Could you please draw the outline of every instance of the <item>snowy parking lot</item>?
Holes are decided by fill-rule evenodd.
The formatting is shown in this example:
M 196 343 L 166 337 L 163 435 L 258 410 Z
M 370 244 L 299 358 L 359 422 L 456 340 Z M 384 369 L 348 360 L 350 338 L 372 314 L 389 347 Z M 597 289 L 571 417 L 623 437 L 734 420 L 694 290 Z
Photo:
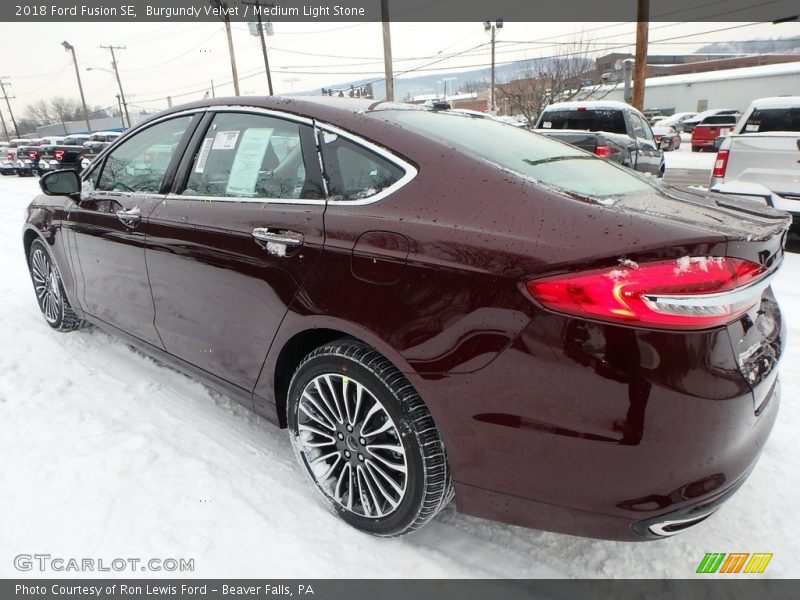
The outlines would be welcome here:
M 458 515 L 452 504 L 428 526 L 406 538 L 387 540 L 373 538 L 353 530 L 327 512 L 297 466 L 286 433 L 256 417 L 244 408 L 170 368 L 166 368 L 95 327 L 63 335 L 48 328 L 35 301 L 22 250 L 21 235 L 24 208 L 39 189 L 34 178 L 0 177 L 0 248 L 3 276 L 0 282 L 0 516 L 0 577 L 42 576 L 14 570 L 14 555 L 44 553 L 62 557 L 194 558 L 196 577 L 414 578 L 487 577 L 531 578 L 552 577 L 691 577 L 706 552 L 774 552 L 766 577 L 799 577 L 800 531 L 800 452 L 795 427 L 800 425 L 800 255 L 788 254 L 775 289 L 789 327 L 789 342 L 782 362 L 782 406 L 776 427 L 751 478 L 712 519 L 680 536 L 652 543 L 632 544 L 585 539 L 530 530 Z M 707 161 L 712 153 L 696 155 Z

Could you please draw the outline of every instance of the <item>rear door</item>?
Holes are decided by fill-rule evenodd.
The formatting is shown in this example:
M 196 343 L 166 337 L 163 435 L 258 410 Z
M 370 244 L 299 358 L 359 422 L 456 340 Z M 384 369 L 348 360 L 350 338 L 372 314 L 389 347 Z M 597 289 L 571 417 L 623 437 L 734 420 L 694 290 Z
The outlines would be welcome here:
M 312 121 L 271 111 L 244 108 L 209 112 L 183 159 L 172 193 L 155 207 L 148 222 L 147 264 L 156 312 L 155 325 L 167 352 L 244 390 L 253 390 L 270 344 L 288 308 L 321 253 L 324 241 L 325 196 Z
M 196 113 L 171 117 L 158 121 L 134 134 L 106 157 L 102 164 L 87 175 L 81 201 L 71 208 L 66 225 L 72 233 L 77 260 L 82 277 L 79 281 L 81 304 L 87 313 L 129 334 L 158 347 L 162 345 L 153 323 L 155 314 L 147 273 L 144 246 L 148 214 L 165 196 L 166 189 L 181 153 L 180 149 L 187 141 L 201 115 Z

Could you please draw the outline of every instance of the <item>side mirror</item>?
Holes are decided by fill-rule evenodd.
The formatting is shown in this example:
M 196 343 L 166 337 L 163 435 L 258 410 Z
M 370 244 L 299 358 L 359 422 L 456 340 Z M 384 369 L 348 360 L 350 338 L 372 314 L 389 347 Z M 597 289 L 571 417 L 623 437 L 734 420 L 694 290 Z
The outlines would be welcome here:
M 78 174 L 72 169 L 61 170 L 50 172 L 42 176 L 39 181 L 40 188 L 46 195 L 63 196 L 71 196 L 80 194 L 81 188 L 81 183 Z
M 664 150 L 668 150 L 668 149 L 670 145 L 670 139 L 666 136 L 662 136 L 659 143 L 659 149 Z

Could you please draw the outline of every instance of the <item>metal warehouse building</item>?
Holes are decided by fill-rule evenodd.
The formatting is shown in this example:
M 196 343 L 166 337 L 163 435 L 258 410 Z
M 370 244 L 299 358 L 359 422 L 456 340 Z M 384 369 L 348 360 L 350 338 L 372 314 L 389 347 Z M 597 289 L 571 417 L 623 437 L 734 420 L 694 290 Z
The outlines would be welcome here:
M 702 111 L 713 108 L 735 108 L 744 111 L 754 99 L 773 96 L 792 95 L 800 95 L 800 56 L 797 62 L 679 75 L 647 78 L 646 82 L 645 101 L 645 110 L 660 110 L 664 112 Z M 624 92 L 623 83 L 610 86 L 603 86 L 594 92 L 593 98 L 624 101 Z

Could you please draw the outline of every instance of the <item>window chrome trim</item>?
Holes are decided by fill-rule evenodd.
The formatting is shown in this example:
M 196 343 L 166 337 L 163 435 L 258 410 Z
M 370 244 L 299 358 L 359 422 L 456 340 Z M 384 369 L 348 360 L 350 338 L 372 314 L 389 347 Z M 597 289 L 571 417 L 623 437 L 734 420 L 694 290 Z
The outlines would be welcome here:
M 308 125 L 313 127 L 314 123 L 313 119 L 290 113 L 249 105 L 222 105 L 218 106 L 208 106 L 207 109 L 210 112 L 233 112 L 261 114 Z
M 404 176 L 390 186 L 373 195 L 366 198 L 355 200 L 332 200 L 328 197 L 328 203 L 335 206 L 361 206 L 375 203 L 394 193 L 412 181 L 418 174 L 417 168 L 388 150 L 364 139 L 357 135 L 338 127 L 321 122 L 316 122 L 316 129 L 339 135 L 351 142 L 364 148 L 383 158 L 404 171 Z
M 180 194 L 170 193 L 164 197 L 164 200 L 181 200 L 207 202 L 228 202 L 235 203 L 239 202 L 243 203 L 284 204 L 309 205 L 326 205 L 326 199 L 275 198 L 263 197 L 249 197 L 215 196 L 185 195 Z
M 135 134 L 138 134 L 140 130 L 146 129 L 153 125 L 169 119 L 207 111 L 207 107 L 198 107 L 184 110 L 154 118 L 144 123 L 135 125 L 130 127 L 113 141 L 96 156 L 91 161 L 87 169 L 81 173 L 80 177 L 81 183 L 90 178 L 92 173 L 100 168 L 100 164 L 104 162 L 108 154 L 112 152 L 120 145 Z

